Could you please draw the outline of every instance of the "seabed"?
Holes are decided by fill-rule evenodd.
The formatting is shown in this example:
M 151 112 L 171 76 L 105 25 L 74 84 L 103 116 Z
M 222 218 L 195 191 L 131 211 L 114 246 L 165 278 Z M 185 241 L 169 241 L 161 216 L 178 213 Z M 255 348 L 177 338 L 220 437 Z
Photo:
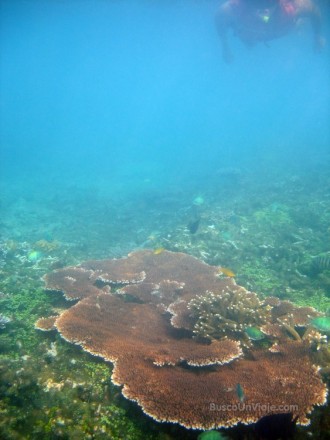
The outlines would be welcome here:
M 163 249 L 188 253 L 210 264 L 228 268 L 234 273 L 236 282 L 262 297 L 273 296 L 289 300 L 300 306 L 311 306 L 326 314 L 330 311 L 330 180 L 328 170 L 319 168 L 306 174 L 296 175 L 282 173 L 256 177 L 254 173 L 234 171 L 212 177 L 186 190 L 174 188 L 145 188 L 137 194 L 122 197 L 84 189 L 55 189 L 46 193 L 25 191 L 18 199 L 15 187 L 2 192 L 3 217 L 1 223 L 0 250 L 0 311 L 0 430 L 0 439 L 74 439 L 151 440 L 196 439 L 200 432 L 168 424 L 157 423 L 147 416 L 133 403 L 123 398 L 119 388 L 110 383 L 111 365 L 69 344 L 56 334 L 37 331 L 34 326 L 37 319 L 67 307 L 61 295 L 48 295 L 44 290 L 42 276 L 57 268 L 78 264 L 89 259 L 118 258 L 138 249 Z M 310 426 L 297 428 L 297 439 L 327 439 L 330 434 L 330 406 L 326 405 L 313 410 Z M 253 438 L 250 426 L 239 426 L 224 431 L 228 439 Z M 329 384 L 330 361 L 324 368 L 324 381 Z M 192 233 L 187 226 L 199 219 L 197 230 Z

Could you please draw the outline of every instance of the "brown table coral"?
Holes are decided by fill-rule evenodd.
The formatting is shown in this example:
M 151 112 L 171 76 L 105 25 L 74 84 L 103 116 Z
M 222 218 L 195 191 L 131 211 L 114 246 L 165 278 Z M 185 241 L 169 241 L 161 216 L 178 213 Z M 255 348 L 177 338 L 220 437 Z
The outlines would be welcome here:
M 303 325 L 301 316 L 313 316 L 317 313 L 312 309 L 305 309 L 299 314 L 299 308 L 278 301 L 262 301 L 256 295 L 235 284 L 233 279 L 219 277 L 219 270 L 185 254 L 164 251 L 156 256 L 151 250 L 131 253 L 127 258 L 101 261 L 88 261 L 77 267 L 70 267 L 54 271 L 45 277 L 46 289 L 62 292 L 68 300 L 79 300 L 76 304 L 66 310 L 59 317 L 41 319 L 36 323 L 37 328 L 43 329 L 55 327 L 66 340 L 81 346 L 85 350 L 115 364 L 111 380 L 122 388 L 123 395 L 138 403 L 147 414 L 160 421 L 176 422 L 188 428 L 208 429 L 234 425 L 239 422 L 250 423 L 269 413 L 290 411 L 299 416 L 299 423 L 308 423 L 307 416 L 314 406 L 325 403 L 326 389 L 311 358 L 310 339 L 294 338 L 287 331 L 292 316 L 300 316 L 291 325 Z M 244 327 L 253 325 L 269 329 L 265 344 L 250 342 L 244 332 Z M 238 383 L 244 393 L 244 397 L 236 395 Z

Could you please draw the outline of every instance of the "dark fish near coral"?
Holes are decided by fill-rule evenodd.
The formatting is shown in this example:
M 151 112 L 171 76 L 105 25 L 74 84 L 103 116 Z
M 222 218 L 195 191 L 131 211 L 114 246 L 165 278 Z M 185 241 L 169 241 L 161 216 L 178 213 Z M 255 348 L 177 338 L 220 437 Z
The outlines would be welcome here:
M 200 223 L 200 218 L 196 218 L 198 219 L 191 220 L 188 224 L 187 227 L 188 229 L 191 234 L 195 234 L 197 231 L 199 227 Z
M 320 255 L 316 257 L 312 260 L 312 267 L 317 273 L 322 272 L 326 270 L 330 270 L 330 254 L 326 255 Z
M 241 385 L 241 384 L 238 383 L 236 386 L 236 393 L 238 398 L 241 403 L 243 403 L 245 399 L 245 396 L 244 391 Z
M 288 440 L 293 439 L 296 427 L 298 416 L 294 418 L 292 413 L 279 413 L 265 416 L 258 420 L 255 425 L 254 428 L 257 439 L 262 440 Z

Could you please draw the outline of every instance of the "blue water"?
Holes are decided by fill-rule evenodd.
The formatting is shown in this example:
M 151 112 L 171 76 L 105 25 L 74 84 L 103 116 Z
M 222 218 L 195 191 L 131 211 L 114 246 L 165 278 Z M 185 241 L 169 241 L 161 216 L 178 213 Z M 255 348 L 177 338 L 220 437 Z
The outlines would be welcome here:
M 322 54 L 313 54 L 311 33 L 308 25 L 303 26 L 299 32 L 270 43 L 270 47 L 262 45 L 247 50 L 235 37 L 230 38 L 236 62 L 231 65 L 223 64 L 213 16 L 219 4 L 215 1 L 31 1 L 1 0 L 1 168 L 2 184 L 6 186 L 22 182 L 37 191 L 41 184 L 52 190 L 53 186 L 72 184 L 131 190 L 142 188 L 149 184 L 163 189 L 172 183 L 189 187 L 196 181 L 200 185 L 221 167 L 233 167 L 258 171 L 262 169 L 317 165 L 329 161 L 330 139 L 330 116 L 329 45 Z M 323 2 L 324 30 L 329 42 L 329 7 Z
M 330 5 L 328 0 L 319 0 L 323 21 L 323 33 L 328 43 L 322 53 L 314 54 L 310 23 L 302 24 L 296 32 L 265 45 L 261 44 L 249 49 L 231 34 L 230 42 L 235 59 L 231 65 L 224 64 L 214 22 L 218 0 L 0 0 L 0 377 L 0 399 L 4 397 L 0 419 L 0 438 L 89 438 L 106 429 L 112 439 L 126 438 L 117 422 L 123 417 L 108 405 L 122 405 L 107 385 L 110 373 L 104 372 L 105 379 L 92 375 L 94 361 L 68 349 L 66 342 L 53 335 L 48 339 L 35 331 L 34 324 L 37 318 L 53 314 L 64 305 L 44 293 L 41 277 L 55 269 L 91 259 L 121 257 L 136 249 L 166 250 L 185 252 L 206 262 L 232 271 L 238 284 L 262 296 L 275 296 L 330 312 Z M 63 383 L 71 373 L 75 383 L 95 391 L 77 395 L 65 386 L 49 394 L 47 378 Z M 140 438 L 166 438 L 156 435 L 164 428 L 146 421 L 139 412 L 135 426 L 146 423 Z M 308 430 L 313 434 L 327 429 L 324 421 L 330 408 L 326 407 L 313 420 Z M 172 439 L 196 439 L 198 434 L 170 431 Z M 328 355 L 322 366 L 329 370 Z M 93 428 L 89 433 L 85 415 Z M 52 426 L 48 419 L 54 413 Z

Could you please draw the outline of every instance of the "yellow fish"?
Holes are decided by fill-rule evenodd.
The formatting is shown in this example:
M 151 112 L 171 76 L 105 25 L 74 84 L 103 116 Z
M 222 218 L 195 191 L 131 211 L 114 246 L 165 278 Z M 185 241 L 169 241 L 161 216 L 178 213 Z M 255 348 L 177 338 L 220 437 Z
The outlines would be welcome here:
M 235 273 L 230 269 L 225 267 L 219 267 L 218 269 L 219 273 L 221 273 L 228 277 L 235 277 Z
M 157 248 L 153 251 L 154 255 L 158 255 L 162 253 L 165 249 L 166 248 L 160 247 L 158 248 Z

